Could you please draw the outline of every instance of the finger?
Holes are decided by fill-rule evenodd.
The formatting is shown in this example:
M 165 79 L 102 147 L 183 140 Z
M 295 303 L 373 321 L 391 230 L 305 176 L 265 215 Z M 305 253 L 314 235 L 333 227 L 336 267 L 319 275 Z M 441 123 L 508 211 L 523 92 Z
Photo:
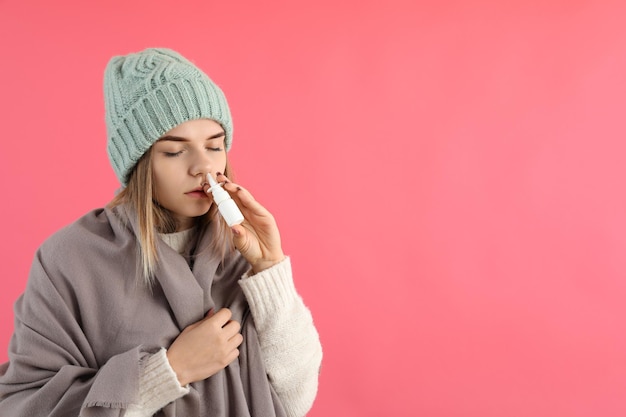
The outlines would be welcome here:
M 240 355 L 240 351 L 238 349 L 234 349 L 228 356 L 226 362 L 229 364 L 233 362 Z
M 246 208 L 255 210 L 259 209 L 263 211 L 267 211 L 261 204 L 257 202 L 250 192 L 239 184 L 231 182 L 228 182 L 223 185 L 224 189 L 228 191 L 232 198 L 236 200 L 240 208 Z
M 238 205 L 241 209 L 241 198 L 243 194 L 244 189 L 239 185 L 230 181 L 225 175 L 218 172 L 216 175 L 216 179 L 229 194 L 231 197 L 239 201 Z M 251 194 L 248 191 L 246 196 L 243 197 L 249 201 L 254 199 Z
M 240 333 L 236 333 L 233 337 L 228 340 L 232 347 L 233 345 L 233 349 L 235 349 L 240 346 L 243 342 L 243 337 Z
M 235 225 L 231 227 L 233 242 L 234 246 L 242 253 L 247 251 L 250 245 L 250 241 L 248 235 L 248 230 L 241 225 Z
M 240 323 L 236 321 L 232 320 L 230 320 L 227 324 L 223 326 L 224 335 L 228 338 L 230 339 L 240 331 L 241 327 Z
M 206 320 L 215 323 L 221 327 L 222 327 L 228 323 L 232 317 L 232 312 L 227 308 L 222 308 Z
M 272 214 L 245 189 L 233 184 L 236 187 L 231 196 L 248 220 L 253 216 L 260 219 L 266 218 L 271 220 Z
M 238 321 L 234 320 L 230 320 L 222 327 L 226 333 L 232 335 L 239 332 L 240 329 L 241 331 L 241 325 Z
M 240 185 L 232 182 L 223 174 L 217 173 L 216 179 L 223 184 L 222 188 L 226 190 L 236 202 L 240 209 L 245 210 L 248 214 L 252 213 L 259 216 L 271 216 L 271 213 L 255 199 L 251 193 Z
M 216 181 L 221 183 L 224 184 L 230 182 L 231 182 L 229 178 L 226 175 L 219 172 L 217 172 L 216 175 Z

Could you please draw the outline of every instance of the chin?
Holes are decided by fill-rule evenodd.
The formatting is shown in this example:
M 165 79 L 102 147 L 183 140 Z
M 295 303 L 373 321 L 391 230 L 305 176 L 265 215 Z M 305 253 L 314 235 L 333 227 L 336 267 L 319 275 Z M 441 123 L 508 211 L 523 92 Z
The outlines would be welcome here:
M 197 210 L 194 210 L 186 214 L 188 217 L 195 218 L 203 216 L 209 212 L 210 206 L 209 204 L 206 208 L 202 208 Z

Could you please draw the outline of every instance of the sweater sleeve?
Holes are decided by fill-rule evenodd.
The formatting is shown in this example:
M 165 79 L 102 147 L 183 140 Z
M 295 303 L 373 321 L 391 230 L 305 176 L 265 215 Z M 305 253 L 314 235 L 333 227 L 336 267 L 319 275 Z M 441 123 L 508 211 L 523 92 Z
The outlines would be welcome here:
M 309 411 L 317 394 L 318 380 L 322 356 L 322 350 L 318 334 L 310 312 L 297 292 L 292 277 L 290 259 L 286 258 L 283 262 L 252 276 L 244 275 L 240 284 L 248 301 L 258 334 L 267 374 L 271 383 L 282 402 L 289 417 L 303 417 Z
M 181 387 L 174 371 L 168 362 L 165 349 L 160 349 L 158 352 L 149 356 L 143 361 L 140 373 L 139 382 L 139 400 L 138 404 L 129 406 L 124 416 L 127 417 L 149 417 L 169 403 L 189 393 L 189 387 Z

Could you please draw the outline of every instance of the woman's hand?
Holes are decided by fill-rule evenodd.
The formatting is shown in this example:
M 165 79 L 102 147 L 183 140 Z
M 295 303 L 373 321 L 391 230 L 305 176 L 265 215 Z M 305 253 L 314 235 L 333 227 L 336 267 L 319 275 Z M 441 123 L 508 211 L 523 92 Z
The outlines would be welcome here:
M 217 174 L 217 182 L 224 183 L 223 187 L 231 196 L 243 214 L 245 219 L 243 223 L 232 227 L 234 242 L 236 247 L 250 264 L 254 273 L 260 272 L 284 260 L 285 256 L 282 250 L 279 231 L 275 220 L 271 213 L 255 200 L 249 192 L 240 186 L 229 181 L 227 177 L 222 174 Z
M 208 378 L 223 369 L 236 359 L 239 355 L 238 347 L 243 342 L 243 336 L 239 333 L 240 325 L 237 321 L 231 320 L 232 314 L 230 310 L 223 308 L 213 315 L 212 309 L 204 319 L 192 324 L 185 328 L 168 349 L 166 354 L 170 365 L 176 374 L 181 386 Z

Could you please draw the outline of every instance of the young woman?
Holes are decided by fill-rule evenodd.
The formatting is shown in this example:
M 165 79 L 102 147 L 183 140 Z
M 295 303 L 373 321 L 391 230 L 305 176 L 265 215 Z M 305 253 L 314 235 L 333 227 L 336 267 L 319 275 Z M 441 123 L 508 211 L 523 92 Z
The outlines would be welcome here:
M 227 103 L 221 90 L 203 72 L 179 54 L 169 49 L 148 49 L 140 52 L 112 58 L 106 69 L 104 85 L 109 159 L 124 188 L 106 208 L 95 210 L 52 236 L 37 250 L 26 289 L 15 305 L 15 329 L 9 349 L 9 361 L 0 367 L 0 416 L 170 416 L 186 417 L 243 416 L 305 416 L 316 395 L 322 350 L 310 313 L 294 288 L 289 259 L 283 253 L 278 229 L 273 216 L 242 187 L 230 181 L 227 154 L 232 142 L 232 123 Z M 220 216 L 208 187 L 208 175 L 219 181 L 246 217 L 243 223 L 229 228 Z

